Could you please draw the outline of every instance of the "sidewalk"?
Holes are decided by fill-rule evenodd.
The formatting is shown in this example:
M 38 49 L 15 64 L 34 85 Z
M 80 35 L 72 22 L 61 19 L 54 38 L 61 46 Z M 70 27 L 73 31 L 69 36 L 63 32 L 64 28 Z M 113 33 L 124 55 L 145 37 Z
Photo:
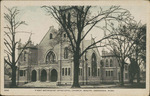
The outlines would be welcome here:
M 49 88 L 49 87 L 53 88 L 57 88 L 60 87 L 56 85 L 56 82 L 32 82 L 30 83 L 25 84 L 22 86 L 18 86 L 21 87 L 25 87 L 36 88 L 34 87 L 39 88 L 43 88 L 41 87 L 45 88 Z
M 118 86 L 115 84 L 103 85 L 105 84 L 101 84 L 99 85 L 84 85 L 82 86 L 81 84 L 81 88 L 110 88 Z
M 27 88 L 67 88 L 67 89 L 72 87 L 70 86 L 58 86 L 57 87 L 56 82 L 33 82 L 25 84 L 21 86 L 18 87 Z M 117 86 L 118 85 L 113 84 L 109 85 L 111 84 L 107 85 L 105 84 L 101 84 L 99 85 L 81 85 L 81 88 L 109 88 Z
M 63 85 L 65 86 L 57 86 L 56 82 L 30 82 L 32 83 L 28 83 L 23 85 L 17 86 L 20 88 L 51 88 L 66 89 L 70 89 L 71 88 L 71 84 L 70 86 L 66 85 L 67 86 Z M 106 84 L 92 85 L 81 85 L 81 89 L 83 89 L 90 88 L 88 89 L 97 88 L 145 88 L 145 83 L 136 84 L 136 83 L 132 85 L 128 83 L 127 83 L 125 84 L 123 85 L 125 86 L 121 86 L 117 84 Z

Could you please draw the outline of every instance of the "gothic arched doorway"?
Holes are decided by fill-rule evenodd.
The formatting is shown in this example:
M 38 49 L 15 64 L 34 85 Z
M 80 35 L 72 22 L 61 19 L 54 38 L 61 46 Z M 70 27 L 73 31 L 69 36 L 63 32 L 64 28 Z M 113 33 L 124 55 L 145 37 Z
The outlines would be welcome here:
M 41 81 L 44 82 L 47 80 L 47 74 L 46 70 L 43 69 L 41 72 Z
M 36 80 L 36 74 L 37 76 L 36 70 L 33 70 L 32 73 L 32 81 L 35 82 Z
M 51 72 L 51 82 L 56 82 L 57 80 L 57 72 L 54 68 Z

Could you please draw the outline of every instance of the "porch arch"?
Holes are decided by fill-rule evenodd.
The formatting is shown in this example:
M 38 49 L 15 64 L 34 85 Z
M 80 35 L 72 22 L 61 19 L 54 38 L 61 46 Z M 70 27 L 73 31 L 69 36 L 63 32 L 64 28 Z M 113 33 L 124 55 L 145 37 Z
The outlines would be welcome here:
M 37 81 L 37 76 L 36 78 L 37 74 L 36 70 L 32 70 L 32 80 L 33 82 Z
M 45 69 L 44 68 L 41 72 L 41 82 L 46 82 L 47 78 L 47 73 Z
M 58 77 L 58 74 L 56 69 L 52 69 L 51 74 L 51 82 L 56 82 Z

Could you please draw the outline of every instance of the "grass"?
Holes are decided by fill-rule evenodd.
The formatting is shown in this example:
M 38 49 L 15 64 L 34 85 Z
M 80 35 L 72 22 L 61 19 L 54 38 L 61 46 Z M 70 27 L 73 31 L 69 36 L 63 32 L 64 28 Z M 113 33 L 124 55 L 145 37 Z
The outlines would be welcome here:
M 146 88 L 146 84 L 144 83 L 138 83 L 140 84 L 136 83 L 130 84 L 129 83 L 125 83 L 124 86 L 121 86 L 119 85 L 112 88 Z

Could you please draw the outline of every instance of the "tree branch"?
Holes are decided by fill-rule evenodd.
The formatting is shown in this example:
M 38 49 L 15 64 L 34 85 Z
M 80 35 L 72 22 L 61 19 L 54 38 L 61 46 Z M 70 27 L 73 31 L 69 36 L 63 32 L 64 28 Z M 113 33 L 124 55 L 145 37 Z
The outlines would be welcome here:
M 80 55 L 80 57 L 90 48 L 98 43 L 102 42 L 102 41 L 111 37 L 112 36 L 116 35 L 117 34 L 114 34 L 107 36 L 95 42 L 90 45 L 84 50 L 83 51 Z
M 9 62 L 4 58 L 4 62 L 6 62 L 11 68 L 12 66 L 10 62 Z

